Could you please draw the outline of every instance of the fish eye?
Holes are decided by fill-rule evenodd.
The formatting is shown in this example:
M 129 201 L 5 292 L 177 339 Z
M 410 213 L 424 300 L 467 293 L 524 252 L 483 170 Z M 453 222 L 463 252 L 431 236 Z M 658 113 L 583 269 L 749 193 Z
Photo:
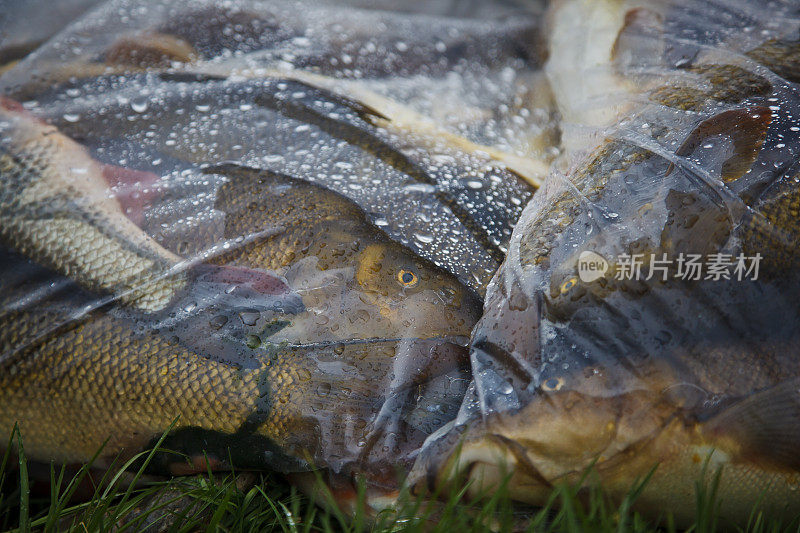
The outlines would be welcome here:
M 397 275 L 397 279 L 399 283 L 403 286 L 408 288 L 413 287 L 418 283 L 418 277 L 412 270 L 401 269 Z
M 563 294 L 567 292 L 577 284 L 577 278 L 573 277 L 566 281 L 561 285 L 560 290 L 561 294 Z
M 558 377 L 552 377 L 545 380 L 541 387 L 544 391 L 551 392 L 560 390 L 564 386 L 565 382 L 564 378 Z

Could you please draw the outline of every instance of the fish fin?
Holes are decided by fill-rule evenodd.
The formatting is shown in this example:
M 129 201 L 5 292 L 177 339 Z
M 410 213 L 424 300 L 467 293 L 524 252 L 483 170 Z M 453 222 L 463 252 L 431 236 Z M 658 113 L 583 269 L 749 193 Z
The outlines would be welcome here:
M 296 487 L 319 505 L 329 510 L 347 515 L 354 516 L 358 513 L 367 517 L 367 520 L 375 520 L 381 510 L 394 508 L 400 496 L 394 472 L 386 469 L 379 472 L 373 467 L 367 482 L 361 485 L 359 478 L 344 472 L 336 473 L 328 469 L 322 471 L 306 472 L 290 472 L 287 477 L 292 486 Z
M 297 315 L 305 309 L 300 297 L 287 283 L 284 279 L 272 273 L 245 267 L 226 265 L 201 264 L 194 267 L 194 284 L 205 287 L 208 294 L 213 296 L 218 303 L 223 303 L 229 308 L 244 308 L 251 307 Z M 204 289 L 197 288 L 201 293 Z M 231 292 L 230 287 L 235 287 Z
M 284 181 L 287 183 L 306 183 L 304 180 L 279 172 L 270 169 L 251 167 L 233 162 L 224 162 L 217 164 L 203 167 L 202 172 L 204 175 L 215 174 L 225 176 L 234 180 L 252 180 L 256 179 L 261 180 Z
M 3 110 L 29 114 L 21 104 L 17 101 L 7 97 L 0 95 L 0 109 L 4 109 Z
M 425 169 L 391 142 L 383 138 L 376 130 L 376 121 L 391 122 L 385 115 L 370 107 L 357 101 L 327 89 L 321 89 L 307 82 L 294 80 L 284 80 L 283 82 L 299 89 L 298 93 L 306 95 L 302 98 L 287 98 L 285 90 L 275 90 L 278 84 L 271 88 L 265 85 L 265 90 L 255 98 L 255 103 L 260 106 L 277 111 L 286 117 L 316 126 L 332 136 L 360 148 L 421 183 L 434 184 L 435 180 Z M 330 109 L 326 104 L 335 106 Z
M 151 172 L 127 168 L 109 164 L 102 164 L 101 168 L 103 177 L 114 191 L 114 195 L 124 214 L 136 224 L 140 226 L 144 220 L 144 212 L 147 204 L 153 200 L 156 195 L 153 186 L 161 177 Z
M 143 34 L 122 36 L 106 51 L 104 59 L 107 64 L 128 67 L 148 68 L 169 67 L 173 63 L 191 63 L 199 59 L 199 55 L 192 45 L 179 37 L 157 32 L 149 32 Z
M 731 443 L 731 449 L 738 450 L 736 455 L 745 460 L 774 468 L 785 468 L 800 471 L 800 379 L 791 379 L 772 387 L 755 393 L 735 403 L 714 416 L 703 424 L 703 434 L 716 440 Z
M 193 278 L 189 282 L 187 287 L 162 315 L 158 317 L 160 328 L 170 331 L 183 348 L 215 361 L 223 361 L 249 369 L 259 366 L 258 352 L 264 333 L 279 320 L 287 321 L 287 316 L 299 314 L 305 309 L 301 296 L 282 279 L 272 273 L 243 267 L 200 264 L 192 269 Z
M 726 182 L 734 181 L 750 170 L 758 155 L 766 137 L 769 126 L 772 120 L 772 114 L 769 108 L 761 106 L 748 107 L 726 111 L 715 115 L 701 122 L 689 135 L 680 147 L 676 150 L 675 155 L 683 157 L 689 156 L 709 138 L 720 135 L 729 136 L 733 143 L 734 154 L 722 164 L 721 179 Z M 673 165 L 669 166 L 668 173 L 672 170 Z
M 353 98 L 338 93 L 307 81 L 288 78 L 281 81 L 285 83 L 297 84 L 300 88 L 305 89 L 320 97 L 349 109 L 364 121 L 369 122 L 373 119 L 379 119 L 391 121 L 391 119 L 373 107 Z
M 47 125 L 47 122 L 38 117 L 26 109 L 22 104 L 15 100 L 6 96 L 0 95 L 0 110 L 2 110 L 22 115 L 26 118 L 43 125 Z

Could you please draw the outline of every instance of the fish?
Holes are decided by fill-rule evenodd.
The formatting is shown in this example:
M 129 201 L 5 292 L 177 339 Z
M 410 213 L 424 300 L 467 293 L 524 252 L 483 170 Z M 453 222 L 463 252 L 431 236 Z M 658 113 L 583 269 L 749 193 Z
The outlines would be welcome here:
M 326 78 L 271 72 L 268 78 L 244 79 L 222 75 L 194 74 L 190 77 L 163 73 L 158 76 L 129 74 L 122 77 L 87 79 L 86 84 L 59 86 L 51 93 L 37 94 L 36 102 L 53 102 L 34 110 L 61 130 L 91 146 L 108 164 L 135 160 L 139 168 L 167 175 L 155 185 L 166 191 L 161 202 L 153 202 L 142 224 L 157 239 L 180 222 L 200 221 L 215 216 L 202 208 L 214 209 L 202 196 L 217 186 L 196 170 L 200 165 L 235 160 L 249 166 L 267 168 L 290 174 L 317 167 L 307 178 L 354 198 L 388 233 L 424 257 L 446 267 L 480 294 L 501 261 L 513 224 L 535 188 L 499 155 L 451 133 L 428 129 L 410 112 L 385 98 L 347 98 Z M 85 98 L 64 100 L 64 95 L 78 90 Z M 132 102 L 146 110 L 139 113 L 131 111 Z M 136 95 L 152 90 L 148 99 Z M 159 168 L 151 168 L 150 161 L 159 162 Z M 70 121 L 75 116 L 87 120 Z
M 252 2 L 253 12 L 198 3 L 149 3 L 146 17 L 136 13 L 120 26 L 117 1 L 100 6 L 0 76 L 11 140 L 27 127 L 39 138 L 59 140 L 25 179 L 44 182 L 48 195 L 31 195 L 34 207 L 47 213 L 56 202 L 67 204 L 67 216 L 95 228 L 114 230 L 111 240 L 83 239 L 54 253 L 51 245 L 28 248 L 30 225 L 22 212 L 9 212 L 17 225 L 3 236 L 4 297 L 0 309 L 5 332 L 0 358 L 1 428 L 7 431 L 18 421 L 28 458 L 83 463 L 102 447 L 98 465 L 133 456 L 167 432 L 163 445 L 184 455 L 157 454 L 150 470 L 175 474 L 230 468 L 268 469 L 286 473 L 300 486 L 308 470 L 326 469 L 338 500 L 355 506 L 353 480 L 364 475 L 373 506 L 391 502 L 399 487 L 397 476 L 412 466 L 422 441 L 455 416 L 470 378 L 466 347 L 488 280 L 502 261 L 513 225 L 547 165 L 510 147 L 538 146 L 539 118 L 520 102 L 538 92 L 524 88 L 534 57 L 528 50 L 529 17 L 507 25 L 487 21 L 431 19 L 357 10 L 302 9 L 272 2 Z M 425 38 L 406 50 L 392 35 L 372 31 L 388 22 L 415 28 Z M 139 276 L 113 281 L 120 268 L 143 255 L 159 257 Z M 396 47 L 385 66 L 371 52 L 345 67 L 349 51 Z M 71 229 L 46 218 L 43 233 L 59 244 L 72 238 Z M 87 168 L 90 179 L 77 190 L 64 186 L 73 168 Z M 85 250 L 110 243 L 125 249 L 97 259 Z M 359 32 L 330 35 L 338 20 L 350 29 L 352 13 L 358 14 Z M 449 95 L 446 107 L 430 104 L 432 92 Z M 67 148 L 81 164 L 58 165 Z M 12 143 L 9 156 L 30 158 L 29 152 Z M 180 21 L 183 15 L 209 31 L 194 31 Z M 0 187 L 10 205 L 18 196 Z M 506 101 L 514 117 L 502 115 Z
M 480 299 L 452 276 L 397 244 L 367 220 L 364 211 L 344 196 L 294 177 L 234 165 L 206 167 L 204 173 L 227 176 L 215 204 L 224 214 L 227 241 L 239 243 L 208 259 L 206 269 L 187 284 L 200 283 L 208 298 L 181 299 L 157 311 L 143 310 L 122 301 L 95 307 L 96 295 L 69 278 L 7 246 L 3 251 L 4 283 L 0 317 L 3 333 L 0 352 L 0 439 L 7 443 L 15 425 L 19 426 L 27 456 L 33 460 L 84 463 L 93 459 L 101 467 L 129 458 L 168 433 L 166 448 L 184 453 L 189 463 L 168 453 L 154 461 L 155 473 L 185 474 L 209 469 L 252 468 L 290 473 L 329 468 L 340 480 L 369 471 L 370 486 L 384 492 L 396 486 L 395 469 L 410 461 L 421 440 L 454 414 L 468 375 L 466 353 L 467 336 L 480 313 Z M 236 292 L 242 285 L 251 290 L 235 300 L 239 307 L 218 296 Z
M 177 266 L 182 259 L 159 245 L 139 228 L 123 211 L 138 209 L 133 205 L 123 208 L 118 199 L 108 193 L 109 185 L 106 176 L 115 172 L 114 167 L 102 165 L 87 154 L 85 149 L 50 125 L 25 110 L 18 102 L 0 96 L 0 171 L 4 179 L 0 191 L 0 242 L 14 248 L 65 275 L 70 275 L 87 288 L 117 293 L 121 299 L 141 309 L 162 310 L 183 285 L 183 280 L 159 279 L 159 275 Z M 118 173 L 135 184 L 143 182 L 145 188 L 158 178 L 153 174 L 120 169 Z
M 4 176 L 0 189 L 0 243 L 73 280 L 88 290 L 106 297 L 92 304 L 99 307 L 113 300 L 147 313 L 155 313 L 180 300 L 201 297 L 223 280 L 233 277 L 247 283 L 249 288 L 217 296 L 217 303 L 228 300 L 227 306 L 237 307 L 239 300 L 247 298 L 254 287 L 259 287 L 258 295 L 286 293 L 283 283 L 269 274 L 224 267 L 210 268 L 196 258 L 187 260 L 166 249 L 136 224 L 143 221 L 145 205 L 154 194 L 154 187 L 159 178 L 155 173 L 102 163 L 93 158 L 83 147 L 51 125 L 25 110 L 20 103 L 0 96 L 0 175 Z
M 161 173 L 182 172 L 204 163 L 237 160 L 249 166 L 266 167 L 294 176 L 303 165 L 319 168 L 320 182 L 333 175 L 324 185 L 355 199 L 394 237 L 424 257 L 454 272 L 460 280 L 481 294 L 501 260 L 513 225 L 545 172 L 555 132 L 549 111 L 540 115 L 538 107 L 550 105 L 547 91 L 526 87 L 540 58 L 535 48 L 536 18 L 521 13 L 511 25 L 505 21 L 417 16 L 349 7 L 337 9 L 321 6 L 306 8 L 263 0 L 248 6 L 222 7 L 210 3 L 150 4 L 147 16 L 136 16 L 120 28 L 112 7 L 104 6 L 86 17 L 80 30 L 96 37 L 68 49 L 49 43 L 0 78 L 0 92 L 21 102 L 110 163 L 139 159 L 145 169 L 150 161 L 160 161 Z M 412 27 L 418 36 L 413 47 L 399 40 Z M 81 39 L 70 27 L 57 41 Z M 166 208 L 161 224 L 174 225 Z M 353 168 L 366 168 L 372 172 L 349 172 Z M 148 230 L 157 237 L 164 229 Z M 533 147 L 536 156 L 523 155 Z M 176 180 L 163 179 L 166 188 Z M 469 262 L 454 258 L 469 255 Z
M 563 129 L 568 159 L 555 167 L 524 211 L 513 232 L 506 259 L 488 287 L 483 315 L 473 331 L 470 346 L 473 378 L 458 419 L 427 441 L 409 482 L 419 487 L 449 487 L 468 478 L 473 496 L 503 484 L 513 499 L 544 506 L 557 486 L 598 487 L 619 503 L 643 480 L 647 480 L 633 507 L 653 519 L 672 516 L 678 525 L 689 526 L 698 514 L 699 486 L 716 495 L 714 511 L 727 526 L 745 526 L 753 511 L 790 520 L 800 514 L 800 423 L 800 313 L 795 296 L 799 287 L 798 223 L 800 127 L 798 9 L 792 2 L 632 2 L 567 0 L 551 5 L 551 61 L 547 69 L 566 122 Z M 568 86 L 578 76 L 594 83 Z M 575 33 L 575 24 L 589 28 Z

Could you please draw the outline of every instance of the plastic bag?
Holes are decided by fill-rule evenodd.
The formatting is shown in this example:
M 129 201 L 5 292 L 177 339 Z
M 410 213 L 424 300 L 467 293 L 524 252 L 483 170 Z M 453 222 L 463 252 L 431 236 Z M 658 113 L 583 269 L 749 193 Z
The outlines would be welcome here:
M 478 20 L 282 2 L 149 2 L 113 1 L 98 5 L 0 77 L 0 116 L 2 284 L 0 304 L 0 442 L 19 423 L 27 455 L 37 461 L 85 462 L 102 448 L 97 465 L 133 455 L 169 431 L 164 447 L 184 453 L 156 460 L 155 471 L 181 473 L 216 468 L 268 468 L 286 473 L 326 467 L 343 479 L 366 472 L 370 486 L 394 491 L 397 471 L 408 471 L 426 437 L 455 417 L 470 378 L 467 344 L 486 284 L 503 257 L 514 224 L 546 167 L 524 154 L 536 149 L 544 159 L 554 131 L 550 110 L 529 105 L 541 97 L 527 83 L 537 77 L 536 20 L 521 10 L 512 18 Z
M 718 488 L 720 515 L 743 524 L 759 500 L 770 513 L 794 516 L 800 504 L 796 491 L 798 388 L 798 227 L 796 213 L 798 194 L 798 10 L 793 2 L 773 2 L 757 6 L 747 2 L 582 2 L 561 2 L 551 13 L 549 74 L 564 121 L 565 149 L 571 155 L 550 174 L 524 211 L 512 235 L 507 258 L 490 285 L 482 317 L 473 332 L 471 346 L 473 382 L 451 430 L 438 432 L 426 442 L 416 479 L 448 479 L 459 471 L 469 475 L 474 493 L 507 481 L 512 496 L 538 505 L 548 502 L 553 486 L 562 483 L 602 484 L 610 496 L 622 500 L 641 479 L 650 478 L 636 504 L 654 516 L 669 512 L 686 525 L 695 517 L 695 482 L 711 483 L 718 468 L 723 468 Z

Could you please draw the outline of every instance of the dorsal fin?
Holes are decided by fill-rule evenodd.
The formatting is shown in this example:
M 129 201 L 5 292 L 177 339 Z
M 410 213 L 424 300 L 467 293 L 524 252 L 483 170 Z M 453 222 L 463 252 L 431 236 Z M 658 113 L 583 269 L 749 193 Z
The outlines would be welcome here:
M 237 232 L 243 231 L 252 232 L 263 230 L 265 226 L 271 224 L 277 227 L 297 223 L 301 220 L 315 219 L 346 220 L 358 223 L 367 223 L 366 213 L 356 202 L 333 190 L 316 183 L 268 169 L 254 168 L 234 163 L 223 163 L 202 169 L 204 174 L 220 174 L 231 180 L 218 191 L 215 208 L 226 213 L 226 230 Z M 235 225 L 235 231 L 231 225 Z
M 104 57 L 106 64 L 145 68 L 169 67 L 174 62 L 189 64 L 199 59 L 199 55 L 192 45 L 178 36 L 155 32 L 143 33 L 123 36 L 113 43 L 106 52 Z
M 733 143 L 733 154 L 722 164 L 721 179 L 725 182 L 735 181 L 747 172 L 752 166 L 756 159 L 766 137 L 767 131 L 772 120 L 771 109 L 761 106 L 747 108 L 735 109 L 717 114 L 701 122 L 689 135 L 680 147 L 676 150 L 675 155 L 685 157 L 690 155 L 711 137 L 722 135 L 729 136 Z M 670 165 L 667 174 L 672 171 L 674 165 Z
M 160 177 L 152 172 L 123 167 L 109 164 L 101 164 L 101 171 L 104 178 L 110 187 L 114 188 L 114 195 L 124 214 L 134 222 L 137 226 L 141 226 L 144 220 L 144 215 L 147 205 L 158 196 L 153 186 L 159 181 Z

